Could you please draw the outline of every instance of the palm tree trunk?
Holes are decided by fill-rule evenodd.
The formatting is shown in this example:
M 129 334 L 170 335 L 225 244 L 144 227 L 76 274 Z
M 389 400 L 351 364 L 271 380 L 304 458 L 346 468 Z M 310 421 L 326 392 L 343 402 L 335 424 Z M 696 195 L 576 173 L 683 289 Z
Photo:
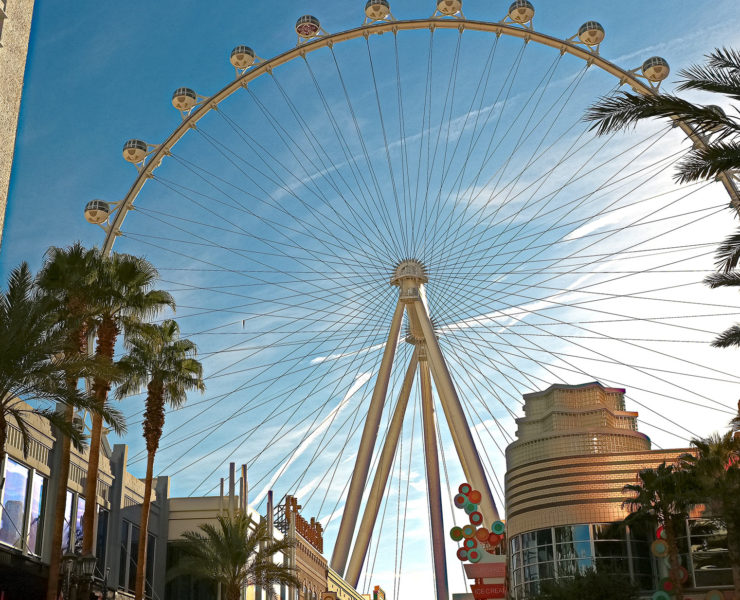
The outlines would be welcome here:
M 232 583 L 227 584 L 225 592 L 226 600 L 240 600 L 241 592 L 241 587 L 240 583 Z
M 95 538 L 95 516 L 97 508 L 97 488 L 102 430 L 102 417 L 94 412 L 91 416 L 92 423 L 87 474 L 85 485 L 85 498 L 86 502 L 82 522 L 82 554 L 93 554 Z M 111 363 L 113 362 L 114 350 L 118 329 L 113 319 L 103 319 L 98 330 L 98 339 L 95 355 Z M 93 384 L 93 390 L 98 408 L 102 411 L 110 389 L 110 382 L 96 377 Z
M 147 463 L 144 498 L 141 511 L 139 539 L 135 593 L 135 600 L 143 600 L 145 595 L 146 570 L 147 558 L 148 525 L 150 510 L 153 473 L 154 452 L 148 452 Z
M 61 459 L 59 467 L 59 483 L 56 490 L 56 499 L 52 533 L 50 561 L 46 600 L 58 600 L 58 593 L 59 575 L 62 552 L 62 539 L 65 516 L 67 484 L 70 467 L 71 439 L 62 435 L 61 444 Z M 66 421 L 71 423 L 74 416 L 74 408 L 66 405 L 64 415 Z
M 737 526 L 737 522 L 733 522 L 733 518 L 729 518 L 726 523 L 727 539 L 727 545 L 730 562 L 732 570 L 734 588 L 733 595 L 733 600 L 740 600 L 740 530 Z
M 673 522 L 667 519 L 664 526 L 666 533 L 666 540 L 669 550 L 669 564 L 670 562 L 669 580 L 673 583 L 675 591 L 675 600 L 683 600 L 683 585 L 679 577 L 674 576 L 680 566 L 680 561 L 675 531 Z
M 6 419 L 3 415 L 0 419 L 0 498 L 2 498 L 2 492 L 4 485 L 4 477 L 1 475 L 4 462 L 6 456 L 5 445 L 7 437 L 7 423 Z

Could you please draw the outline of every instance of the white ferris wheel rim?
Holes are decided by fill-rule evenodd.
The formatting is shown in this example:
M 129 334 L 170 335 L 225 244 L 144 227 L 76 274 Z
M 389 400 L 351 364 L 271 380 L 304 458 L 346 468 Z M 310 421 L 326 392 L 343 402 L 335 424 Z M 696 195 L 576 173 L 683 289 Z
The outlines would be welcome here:
M 421 19 L 382 21 L 335 33 L 322 35 L 301 44 L 274 57 L 255 64 L 212 95 L 202 99 L 162 143 L 155 146 L 123 199 L 116 203 L 113 219 L 105 229 L 106 233 L 102 249 L 105 254 L 110 253 L 127 214 L 144 186 L 171 150 L 198 122 L 223 101 L 258 77 L 270 73 L 273 69 L 321 48 L 330 47 L 338 43 L 390 32 L 395 35 L 400 31 L 435 29 L 468 30 L 507 36 L 533 42 L 553 48 L 585 61 L 589 66 L 594 65 L 617 79 L 621 85 L 627 84 L 640 94 L 654 94 L 657 90 L 638 74 L 639 68 L 628 70 L 608 60 L 587 46 L 540 32 L 522 25 L 457 18 L 432 17 Z M 723 172 L 718 178 L 729 195 L 731 205 L 740 214 L 740 191 L 733 176 Z M 697 147 L 707 146 L 705 140 L 695 132 L 689 124 L 676 119 L 678 126 Z

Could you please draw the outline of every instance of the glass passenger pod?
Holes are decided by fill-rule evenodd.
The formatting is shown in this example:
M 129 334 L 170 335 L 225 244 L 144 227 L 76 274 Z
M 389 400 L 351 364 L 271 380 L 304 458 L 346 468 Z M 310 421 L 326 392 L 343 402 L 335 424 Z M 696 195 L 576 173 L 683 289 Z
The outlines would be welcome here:
M 297 20 L 295 27 L 296 32 L 298 36 L 304 39 L 310 39 L 317 36 L 321 30 L 320 22 L 316 17 L 309 15 L 304 15 Z
M 668 62 L 661 57 L 656 56 L 648 59 L 642 64 L 642 72 L 646 79 L 654 83 L 658 83 L 666 79 L 670 72 L 670 68 Z
M 386 19 L 390 13 L 390 3 L 386 0 L 368 0 L 365 6 L 365 14 L 369 20 L 370 19 L 377 21 Z
M 197 104 L 197 96 L 194 90 L 186 87 L 181 87 L 174 92 L 172 98 L 172 103 L 175 108 L 183 112 L 191 110 Z
M 520 24 L 524 24 L 528 23 L 533 19 L 535 12 L 534 6 L 527 0 L 517 0 L 509 6 L 508 15 L 513 22 Z
M 110 214 L 110 207 L 108 203 L 102 200 L 96 199 L 87 203 L 84 210 L 85 219 L 92 224 L 102 224 L 107 220 Z
M 462 8 L 462 0 L 437 0 L 437 10 L 442 14 L 446 16 L 453 16 L 461 12 Z
M 142 162 L 146 157 L 148 150 L 148 146 L 146 142 L 136 139 L 130 139 L 124 144 L 122 152 L 124 159 L 129 162 L 136 164 Z
M 247 69 L 254 63 L 256 55 L 254 51 L 251 47 L 244 45 L 240 45 L 233 49 L 230 56 L 230 61 L 233 66 L 238 69 Z
M 605 31 L 602 25 L 595 21 L 588 21 L 581 26 L 578 31 L 578 37 L 581 42 L 590 47 L 597 46 L 602 42 L 605 36 Z

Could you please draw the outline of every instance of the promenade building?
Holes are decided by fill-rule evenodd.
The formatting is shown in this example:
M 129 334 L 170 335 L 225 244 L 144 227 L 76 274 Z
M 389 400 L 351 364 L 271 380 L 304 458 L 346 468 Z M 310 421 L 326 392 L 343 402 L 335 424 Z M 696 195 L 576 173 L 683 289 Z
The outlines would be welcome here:
M 15 143 L 20 106 L 34 5 L 34 0 L 0 0 L 0 242 L 1 242 Z
M 521 599 L 536 594 L 542 581 L 568 577 L 592 568 L 625 574 L 648 594 L 657 587 L 663 568 L 651 554 L 649 548 L 655 532 L 632 530 L 617 526 L 629 513 L 623 506 L 625 485 L 636 483 L 638 471 L 673 462 L 690 448 L 653 450 L 649 438 L 637 429 L 637 413 L 625 410 L 624 389 L 606 387 L 597 382 L 580 385 L 554 385 L 543 391 L 524 395 L 524 417 L 517 419 L 517 439 L 506 448 L 507 471 L 506 483 L 507 532 L 509 548 L 509 587 L 512 598 Z M 726 550 L 726 535 L 719 524 L 695 514 L 688 522 L 680 543 L 683 563 L 689 571 L 688 587 L 697 594 L 686 598 L 703 598 L 706 590 L 727 588 L 732 582 Z
M 30 438 L 28 452 L 24 454 L 21 432 L 14 422 L 10 420 L 5 450 L 7 455 L 0 467 L 0 477 L 4 477 L 0 508 L 0 597 L 4 600 L 30 600 L 44 598 L 48 573 L 56 499 L 55 491 L 61 484 L 66 486 L 65 516 L 62 543 L 64 552 L 79 552 L 81 541 L 81 521 L 85 506 L 84 487 L 89 454 L 72 449 L 69 476 L 66 482 L 59 481 L 61 447 L 47 420 L 30 413 L 28 406 L 27 420 Z M 138 548 L 140 508 L 143 500 L 144 483 L 127 471 L 128 449 L 124 444 L 111 448 L 105 439 L 101 448 L 97 503 L 97 539 L 95 555 L 98 559 L 94 575 L 98 586 L 106 585 L 120 591 L 118 598 L 124 598 L 133 592 Z M 164 598 L 164 591 L 168 510 L 167 497 L 170 480 L 160 477 L 155 483 L 149 530 L 149 559 L 147 567 L 147 595 L 153 598 Z

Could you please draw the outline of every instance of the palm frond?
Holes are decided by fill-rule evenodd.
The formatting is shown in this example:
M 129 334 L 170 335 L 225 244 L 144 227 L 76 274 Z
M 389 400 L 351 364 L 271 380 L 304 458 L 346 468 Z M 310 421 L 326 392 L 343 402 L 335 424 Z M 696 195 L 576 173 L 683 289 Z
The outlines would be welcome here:
M 740 229 L 737 232 L 727 237 L 717 249 L 715 255 L 717 269 L 724 273 L 728 273 L 737 266 L 740 256 Z
M 679 183 L 688 183 L 701 180 L 711 179 L 722 173 L 740 169 L 740 142 L 715 142 L 705 147 L 692 149 L 677 165 L 677 173 L 676 178 Z
M 740 325 L 733 325 L 724 331 L 710 343 L 712 347 L 723 348 L 734 346 L 740 346 Z
M 706 277 L 703 281 L 708 286 L 713 289 L 721 287 L 740 287 L 740 272 L 731 271 L 727 273 L 714 273 Z
M 652 118 L 680 119 L 691 125 L 699 132 L 717 132 L 721 137 L 740 132 L 740 126 L 736 121 L 717 111 L 715 107 L 697 105 L 676 96 L 666 94 L 644 95 L 620 91 L 618 93 L 600 98 L 597 102 L 587 109 L 583 120 L 594 123 L 591 128 L 601 135 L 633 127 L 641 120 Z
M 740 73 L 708 64 L 706 65 L 695 65 L 680 71 L 680 75 L 683 80 L 677 87 L 678 91 L 691 90 L 697 90 L 715 93 L 723 94 L 736 100 L 740 100 Z

